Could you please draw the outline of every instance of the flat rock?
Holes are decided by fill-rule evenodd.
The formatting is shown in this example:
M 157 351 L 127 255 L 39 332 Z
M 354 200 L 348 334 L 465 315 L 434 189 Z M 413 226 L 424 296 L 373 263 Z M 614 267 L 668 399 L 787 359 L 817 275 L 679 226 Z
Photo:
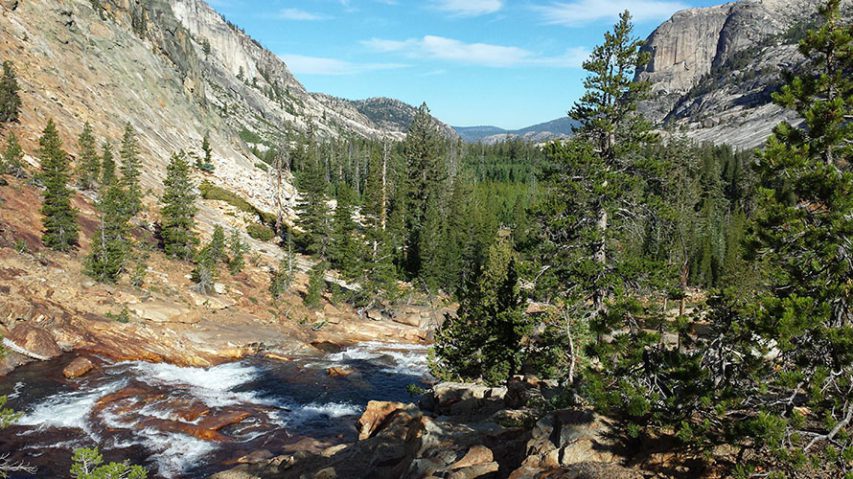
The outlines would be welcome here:
M 191 324 L 199 321 L 198 316 L 192 314 L 189 308 L 176 303 L 156 300 L 130 305 L 128 309 L 141 319 L 158 323 L 187 323 Z

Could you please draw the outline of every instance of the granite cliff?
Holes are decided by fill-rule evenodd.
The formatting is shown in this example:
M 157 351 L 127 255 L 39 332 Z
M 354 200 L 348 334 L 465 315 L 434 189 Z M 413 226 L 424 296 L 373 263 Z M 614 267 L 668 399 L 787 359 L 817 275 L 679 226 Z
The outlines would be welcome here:
M 817 19 L 816 2 L 807 0 L 742 0 L 713 7 L 680 11 L 656 29 L 647 39 L 646 46 L 653 58 L 645 70 L 638 73 L 638 79 L 652 82 L 652 98 L 641 106 L 641 110 L 652 120 L 678 131 L 682 131 L 695 140 L 730 144 L 737 147 L 756 147 L 764 141 L 778 122 L 785 119 L 796 122 L 794 115 L 771 103 L 771 93 L 781 87 L 783 71 L 797 70 L 804 62 L 796 47 L 805 30 Z M 847 0 L 846 7 L 849 16 L 851 3 Z

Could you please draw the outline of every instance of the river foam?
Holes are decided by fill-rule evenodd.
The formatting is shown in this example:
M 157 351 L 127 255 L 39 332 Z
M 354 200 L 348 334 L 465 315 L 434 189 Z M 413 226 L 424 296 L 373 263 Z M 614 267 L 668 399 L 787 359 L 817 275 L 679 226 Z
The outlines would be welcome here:
M 340 352 L 329 354 L 325 359 L 339 365 L 345 365 L 356 360 L 370 361 L 387 358 L 386 366 L 383 370 L 389 373 L 423 377 L 429 374 L 427 356 L 428 346 L 407 344 L 389 343 L 371 341 L 357 344 L 347 348 Z
M 25 396 L 31 385 L 22 381 L 13 391 L 21 393 L 19 409 L 25 413 L 17 425 L 25 427 L 18 434 L 33 438 L 25 442 L 31 458 L 69 457 L 71 448 L 98 446 L 115 457 L 128 458 L 149 468 L 152 477 L 169 479 L 205 477 L 219 461 L 232 460 L 230 449 L 251 450 L 258 447 L 275 451 L 276 444 L 285 444 L 292 437 L 303 436 L 334 438 L 354 433 L 354 424 L 368 400 L 406 400 L 405 386 L 427 375 L 426 347 L 367 341 L 317 359 L 310 363 L 299 359 L 283 363 L 252 359 L 205 368 L 177 366 L 139 361 L 108 363 L 81 379 L 69 382 L 39 399 Z M 249 414 L 247 418 L 218 430 L 210 437 L 191 435 L 210 419 L 234 417 L 245 412 Z M 350 378 L 329 377 L 323 369 L 334 365 L 345 366 L 356 373 Z

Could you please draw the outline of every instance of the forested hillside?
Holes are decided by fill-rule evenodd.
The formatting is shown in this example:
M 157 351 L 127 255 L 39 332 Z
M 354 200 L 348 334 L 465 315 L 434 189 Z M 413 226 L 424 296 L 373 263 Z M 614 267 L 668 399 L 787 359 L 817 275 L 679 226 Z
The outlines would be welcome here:
M 229 116 L 246 106 L 215 103 L 235 93 L 214 90 L 204 125 L 235 129 L 239 144 L 227 134 L 205 133 L 183 147 L 152 160 L 142 141 L 161 147 L 187 139 L 155 140 L 159 125 L 146 116 L 121 123 L 120 134 L 60 115 L 40 117 L 47 94 L 24 92 L 20 78 L 31 66 L 6 59 L 0 79 L 0 120 L 4 141 L 0 161 L 0 271 L 6 370 L 35 361 L 64 361 L 62 352 L 74 350 L 83 365 L 24 370 L 36 388 L 0 384 L 0 444 L 18 446 L 0 458 L 0 473 L 36 477 L 31 463 L 78 478 L 146 478 L 150 472 L 121 458 L 156 466 L 157 477 L 468 477 L 473 478 L 618 477 L 853 478 L 853 30 L 841 0 L 823 1 L 797 44 L 802 60 L 769 97 L 799 121 L 777 123 L 768 141 L 756 150 L 696 142 L 683 132 L 662 131 L 643 114 L 642 105 L 658 93 L 643 74 L 655 54 L 636 36 L 630 11 L 625 11 L 584 63 L 584 93 L 569 109 L 574 135 L 542 144 L 522 137 L 467 145 L 433 117 L 425 102 L 414 113 L 387 99 L 348 104 L 371 123 L 345 126 L 349 109 L 287 129 L 257 116 L 243 122 Z M 207 7 L 194 1 L 173 0 L 190 37 L 167 45 L 215 49 L 212 74 L 223 75 L 246 58 L 229 55 L 224 38 L 234 38 L 279 71 L 239 69 L 240 86 L 271 101 L 283 119 L 298 102 L 281 84 L 283 65 L 220 18 L 190 18 Z M 162 28 L 145 27 L 159 4 L 129 9 L 95 1 L 85 20 L 93 28 L 105 25 L 122 39 L 121 15 L 129 15 L 135 34 L 149 39 Z M 245 148 L 240 168 L 264 179 L 261 205 L 218 175 L 234 166 L 215 153 Z M 231 33 L 205 48 L 203 36 L 224 27 Z M 58 384 L 69 388 L 32 406 L 36 396 Z M 305 104 L 335 106 L 336 98 L 303 97 Z M 34 433 L 51 446 L 20 447 Z M 213 464 L 186 464 L 214 455 Z M 5 407 L 13 399 L 24 416 Z M 160 58 L 139 54 L 162 69 Z M 389 129 L 406 123 L 405 136 Z M 202 107 L 182 100 L 188 112 Z

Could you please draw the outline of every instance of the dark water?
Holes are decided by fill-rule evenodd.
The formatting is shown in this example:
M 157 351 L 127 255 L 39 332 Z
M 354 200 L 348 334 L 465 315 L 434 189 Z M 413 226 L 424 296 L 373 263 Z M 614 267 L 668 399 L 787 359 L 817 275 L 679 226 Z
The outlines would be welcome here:
M 25 414 L 17 425 L 0 432 L 0 453 L 11 453 L 14 460 L 24 460 L 39 468 L 36 476 L 18 475 L 12 478 L 67 478 L 73 448 L 98 446 L 107 460 L 129 459 L 147 467 L 152 478 L 200 478 L 223 469 L 246 454 L 265 449 L 277 455 L 307 437 L 333 444 L 356 439 L 355 422 L 369 400 L 411 401 L 405 386 L 427 381 L 425 348 L 377 343 L 365 343 L 324 357 L 281 362 L 255 358 L 205 369 L 136 362 L 106 363 L 80 380 L 64 380 L 61 370 L 73 357 L 29 364 L 0 380 L 0 395 L 9 395 L 9 406 Z M 326 371 L 331 366 L 348 366 L 354 373 L 344 378 L 329 377 Z M 216 432 L 208 432 L 211 421 L 226 425 Z

